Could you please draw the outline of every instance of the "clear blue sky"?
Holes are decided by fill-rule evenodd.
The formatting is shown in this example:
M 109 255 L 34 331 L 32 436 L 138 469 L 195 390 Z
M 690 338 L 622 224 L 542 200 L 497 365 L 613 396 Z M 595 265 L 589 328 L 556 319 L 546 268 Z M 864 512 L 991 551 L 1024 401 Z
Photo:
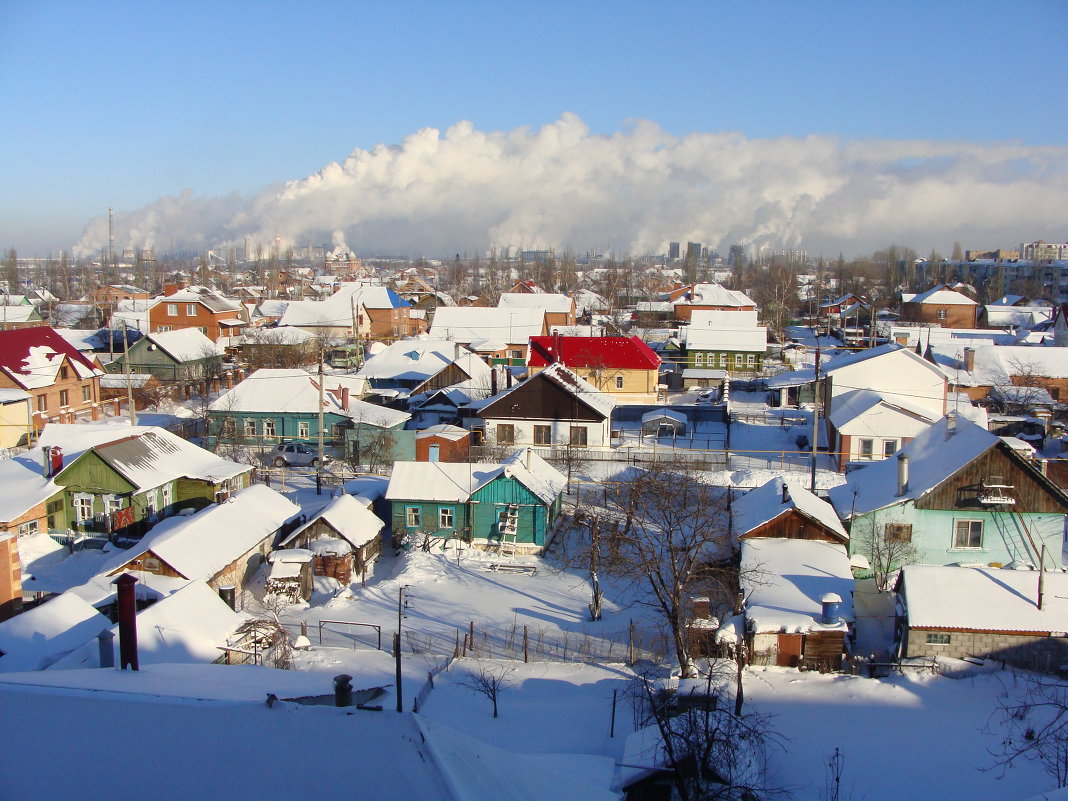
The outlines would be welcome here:
M 124 2 L 8 0 L 0 5 L 0 106 L 6 114 L 0 141 L 0 247 L 17 247 L 23 256 L 71 246 L 90 216 L 135 208 L 189 188 L 199 195 L 252 193 L 276 182 L 308 175 L 357 148 L 395 142 L 425 126 L 444 128 L 465 118 L 484 131 L 540 126 L 573 111 L 597 134 L 624 130 L 632 118 L 650 119 L 671 133 L 738 131 L 751 138 L 829 134 L 848 139 L 884 138 L 974 142 L 1016 140 L 1033 146 L 1068 143 L 1068 68 L 1061 54 L 1068 39 L 1068 1 L 792 2 L 596 3 Z

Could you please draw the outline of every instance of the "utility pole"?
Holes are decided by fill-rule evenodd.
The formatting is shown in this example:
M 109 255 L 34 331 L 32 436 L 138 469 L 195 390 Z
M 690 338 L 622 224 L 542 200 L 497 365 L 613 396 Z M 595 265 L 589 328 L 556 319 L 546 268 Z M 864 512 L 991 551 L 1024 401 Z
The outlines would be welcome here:
M 396 712 L 403 712 L 402 668 L 402 661 L 401 636 L 403 613 L 405 605 L 405 595 L 409 585 L 404 585 L 399 589 L 398 602 L 398 625 L 394 640 L 395 662 L 395 673 L 396 695 L 397 699 L 396 706 Z
M 125 319 L 122 323 L 123 327 L 123 344 L 125 368 L 125 381 L 128 406 L 128 413 L 131 425 L 136 426 L 137 422 L 132 389 L 128 348 L 127 329 Z
M 323 349 L 320 344 L 318 371 L 319 396 L 318 413 L 318 460 L 316 466 L 316 489 L 317 495 L 322 495 L 322 469 L 324 457 L 324 413 L 325 395 Z
M 810 491 L 815 493 L 816 487 L 816 471 L 818 447 L 818 427 L 820 396 L 820 386 L 819 379 L 820 359 L 819 338 L 818 329 L 815 329 L 816 333 L 814 397 L 813 409 L 811 443 Z

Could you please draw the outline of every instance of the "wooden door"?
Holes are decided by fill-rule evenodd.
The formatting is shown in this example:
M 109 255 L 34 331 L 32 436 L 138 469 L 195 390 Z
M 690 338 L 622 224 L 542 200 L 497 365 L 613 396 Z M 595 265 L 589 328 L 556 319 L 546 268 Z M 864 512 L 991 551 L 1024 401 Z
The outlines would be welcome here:
M 796 667 L 800 662 L 802 653 L 803 635 L 799 634 L 778 634 L 778 655 L 776 664 L 779 666 L 790 667 Z

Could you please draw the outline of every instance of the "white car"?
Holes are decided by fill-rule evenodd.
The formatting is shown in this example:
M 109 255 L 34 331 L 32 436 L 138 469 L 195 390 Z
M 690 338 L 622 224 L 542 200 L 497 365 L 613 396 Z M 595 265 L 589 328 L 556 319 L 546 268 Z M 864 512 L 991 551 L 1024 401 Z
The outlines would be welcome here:
M 719 389 L 710 389 L 699 394 L 696 399 L 696 403 L 717 403 L 719 400 Z
M 279 444 L 269 452 L 268 458 L 276 466 L 308 466 L 317 467 L 319 463 L 318 452 L 304 443 L 294 442 Z

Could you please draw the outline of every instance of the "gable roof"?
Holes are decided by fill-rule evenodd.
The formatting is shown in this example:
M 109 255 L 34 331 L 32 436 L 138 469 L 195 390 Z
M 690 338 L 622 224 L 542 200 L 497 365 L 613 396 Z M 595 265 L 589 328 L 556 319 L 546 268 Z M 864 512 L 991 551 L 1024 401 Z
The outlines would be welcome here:
M 430 333 L 431 337 L 449 340 L 465 344 L 484 341 L 500 341 L 510 345 L 526 345 L 531 337 L 542 335 L 545 327 L 545 308 L 521 308 L 513 309 L 486 307 L 458 307 L 440 307 L 436 310 Z
M 144 338 L 150 343 L 154 344 L 178 363 L 200 360 L 222 355 L 225 350 L 195 328 L 184 328 L 163 332 L 155 332 L 146 334 Z
M 403 300 L 389 288 L 352 282 L 341 283 L 339 290 L 321 301 L 305 300 L 289 302 L 280 319 L 281 325 L 317 327 L 335 327 L 352 328 L 354 314 L 353 310 L 362 307 L 366 309 L 400 308 L 409 306 L 408 302 Z
M 977 302 L 960 292 L 954 290 L 943 284 L 932 287 L 924 292 L 912 295 L 905 303 L 941 305 L 954 305 L 977 306 Z
M 0 665 L 0 672 L 41 670 L 111 626 L 111 622 L 88 603 L 76 595 L 66 593 L 0 623 Z
M 536 293 L 522 292 L 520 293 L 502 293 L 499 299 L 498 308 L 505 309 L 543 309 L 547 312 L 554 313 L 571 313 L 575 301 L 567 295 L 561 294 L 540 292 Z
M 750 306 L 756 306 L 755 302 L 743 292 L 729 289 L 717 283 L 697 283 L 685 294 L 673 302 L 677 305 L 702 305 L 735 307 Z
M 477 408 L 481 417 L 493 417 L 492 407 L 533 382 L 547 381 L 571 395 L 601 418 L 609 418 L 616 402 L 610 394 L 601 391 L 568 369 L 563 364 L 557 363 L 549 366 L 503 392 L 471 405 Z
M 386 524 L 350 494 L 343 494 L 332 500 L 305 523 L 284 538 L 279 545 L 283 547 L 296 540 L 299 535 L 320 520 L 325 522 L 354 547 L 358 548 L 375 539 Z
M 637 369 L 650 370 L 659 368 L 662 359 L 638 336 L 617 337 L 538 336 L 530 338 L 530 353 L 527 364 L 532 367 L 543 367 L 559 362 L 570 368 L 595 369 Z M 524 295 L 520 297 L 545 297 L 534 295 Z
M 102 571 L 111 574 L 119 572 L 132 560 L 150 551 L 187 579 L 209 580 L 231 562 L 249 551 L 275 532 L 288 520 L 300 512 L 300 507 L 266 485 L 256 484 L 238 492 L 223 503 L 210 506 L 189 517 L 180 516 L 168 518 L 160 522 L 132 549 L 118 553 L 109 560 Z
M 226 298 L 216 291 L 205 286 L 189 286 L 171 295 L 158 297 L 153 302 L 151 308 L 167 303 L 200 303 L 214 313 L 240 312 L 243 308 L 239 302 Z
M 819 498 L 803 487 L 795 483 L 786 481 L 784 477 L 774 477 L 757 489 L 749 491 L 731 505 L 732 528 L 736 536 L 740 537 L 792 510 L 801 514 L 840 538 L 842 542 L 847 542 L 849 537 L 831 504 Z M 786 497 L 784 501 L 784 486 Z
M 454 341 L 432 339 L 424 337 L 398 340 L 369 358 L 355 375 L 370 379 L 391 379 L 424 380 L 434 376 L 454 362 L 472 378 L 471 371 L 488 374 L 488 367 L 483 360 Z
M 1001 447 L 1008 456 L 1068 508 L 1068 498 L 1032 464 L 1018 456 L 996 436 L 977 425 L 957 416 L 956 431 L 948 434 L 948 418 L 941 419 L 902 448 L 899 453 L 909 457 L 908 490 L 902 495 L 897 495 L 897 457 L 872 463 L 849 474 L 845 483 L 829 490 L 829 498 L 840 518 L 844 520 L 925 496 L 981 455 L 994 447 Z
M 95 367 L 92 362 L 48 325 L 29 328 L 0 331 L 0 369 L 23 389 L 34 389 L 53 385 L 65 359 L 70 362 L 79 379 L 102 375 L 103 371 Z
M 883 345 L 837 356 L 821 367 L 821 372 L 825 375 L 829 375 L 844 368 L 892 354 L 900 353 L 903 357 L 912 361 L 944 379 L 943 372 L 908 348 L 896 343 L 889 343 Z
M 837 429 L 841 429 L 877 406 L 882 406 L 888 409 L 929 424 L 933 423 L 942 416 L 928 408 L 911 402 L 897 395 L 887 398 L 877 391 L 862 389 L 844 393 L 836 398 L 829 419 L 832 425 Z M 879 435 L 879 431 L 872 431 L 874 435 Z
M 555 501 L 566 485 L 566 479 L 563 475 L 530 449 L 521 449 L 500 463 L 396 462 L 394 466 L 386 494 L 386 500 L 438 501 L 443 502 L 465 502 L 475 493 L 499 477 L 513 478 L 522 484 L 543 502 L 549 504 Z

